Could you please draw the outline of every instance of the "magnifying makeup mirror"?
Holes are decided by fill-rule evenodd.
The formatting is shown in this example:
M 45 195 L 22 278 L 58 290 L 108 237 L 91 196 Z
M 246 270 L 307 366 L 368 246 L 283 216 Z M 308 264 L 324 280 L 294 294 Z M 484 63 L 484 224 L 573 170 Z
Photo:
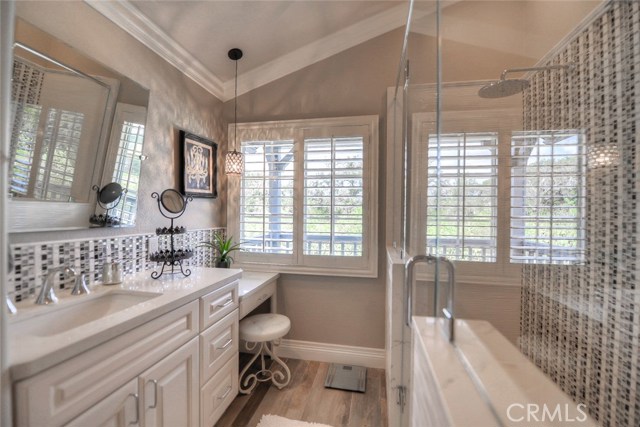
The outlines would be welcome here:
M 97 204 L 106 211 L 104 214 L 97 215 L 95 214 L 90 217 L 90 222 L 93 226 L 110 227 L 119 225 L 120 223 L 119 219 L 109 215 L 109 211 L 114 209 L 120 202 L 123 196 L 126 192 L 119 183 L 111 182 L 100 189 L 96 184 L 91 188 L 97 192 Z
M 148 254 L 150 262 L 156 262 L 161 266 L 159 271 L 152 272 L 151 277 L 156 280 L 166 272 L 169 274 L 180 273 L 188 277 L 192 271 L 188 268 L 184 268 L 183 261 L 192 257 L 194 253 L 192 249 L 188 248 L 179 248 L 175 245 L 181 245 L 184 241 L 181 239 L 176 240 L 175 236 L 186 233 L 186 228 L 183 226 L 178 226 L 174 225 L 174 221 L 183 215 L 186 210 L 187 204 L 194 199 L 190 196 L 184 196 L 175 189 L 166 189 L 160 194 L 154 192 L 150 195 L 157 200 L 159 212 L 166 218 L 170 219 L 170 227 L 161 227 L 155 229 L 158 236 L 168 236 L 169 249 L 162 250 Z
M 171 213 L 176 214 L 182 213 L 186 207 L 185 200 L 181 194 L 177 190 L 173 189 L 167 189 L 162 192 L 160 197 L 160 201 L 164 209 Z
M 123 189 L 120 184 L 113 182 L 104 186 L 98 193 L 98 199 L 101 204 L 106 205 L 110 204 L 116 201 L 120 197 L 121 197 L 123 193 Z

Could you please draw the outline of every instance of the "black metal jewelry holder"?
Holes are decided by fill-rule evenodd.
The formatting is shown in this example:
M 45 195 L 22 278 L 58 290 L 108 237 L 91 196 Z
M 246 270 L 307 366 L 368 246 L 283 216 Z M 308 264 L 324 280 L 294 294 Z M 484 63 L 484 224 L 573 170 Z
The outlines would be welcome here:
M 92 225 L 103 227 L 114 227 L 120 225 L 120 221 L 118 218 L 109 215 L 109 212 L 117 207 L 125 194 L 126 194 L 127 190 L 123 188 L 122 192 L 111 206 L 109 207 L 100 201 L 100 194 L 101 188 L 97 185 L 93 185 L 92 190 L 98 192 L 98 198 L 97 203 L 101 208 L 105 210 L 105 213 L 97 215 L 95 214 L 91 215 L 89 220 Z
M 189 248 L 179 249 L 175 248 L 174 236 L 186 233 L 186 228 L 182 226 L 174 226 L 174 220 L 183 215 L 186 209 L 187 204 L 194 199 L 191 197 L 183 197 L 183 206 L 181 211 L 177 212 L 172 212 L 166 209 L 162 202 L 162 196 L 156 192 L 152 192 L 152 197 L 157 199 L 158 209 L 163 216 L 171 221 L 170 227 L 156 228 L 156 235 L 160 236 L 165 235 L 170 236 L 170 249 L 166 250 L 160 250 L 149 255 L 149 260 L 163 265 L 162 266 L 160 272 L 155 271 L 150 274 L 153 279 L 157 279 L 163 275 L 166 267 L 170 267 L 170 272 L 166 271 L 169 274 L 181 273 L 186 277 L 191 274 L 191 270 L 183 267 L 183 261 L 192 257 L 194 254 L 193 250 Z

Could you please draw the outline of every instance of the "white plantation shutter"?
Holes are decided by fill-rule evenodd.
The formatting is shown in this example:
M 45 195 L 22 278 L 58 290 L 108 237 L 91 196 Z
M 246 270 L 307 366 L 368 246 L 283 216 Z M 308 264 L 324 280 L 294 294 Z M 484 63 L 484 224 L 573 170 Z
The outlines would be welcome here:
M 294 144 L 292 140 L 270 140 L 268 141 L 242 141 L 241 150 L 245 157 L 245 168 L 241 179 L 240 198 L 240 240 L 243 251 L 267 254 L 293 254 L 293 234 L 294 218 L 293 214 L 294 192 L 294 168 L 295 170 Z
M 245 170 L 240 182 L 229 180 L 228 226 L 231 234 L 239 237 L 242 249 L 237 259 L 242 267 L 272 271 L 275 267 L 282 272 L 363 277 L 377 277 L 377 142 L 378 116 L 353 117 L 238 124 L 238 133 L 242 152 L 245 157 Z M 230 139 L 234 130 L 230 126 Z
M 55 200 L 68 201 L 72 200 L 72 190 L 76 168 L 76 161 L 81 140 L 85 118 L 83 113 L 50 108 L 47 112 L 39 164 L 35 185 L 35 197 L 44 200 Z
M 363 256 L 363 204 L 364 190 L 363 186 L 364 168 L 364 148 L 363 137 L 359 137 L 341 137 L 307 138 L 304 142 L 304 214 L 303 218 L 304 246 L 304 255 Z
M 135 225 L 142 151 L 144 139 L 146 116 L 146 109 L 134 106 L 117 106 L 113 129 L 116 133 L 118 147 L 111 181 L 119 183 L 126 192 L 124 196 L 124 201 L 119 209 L 121 210 L 120 221 L 123 225 Z
M 16 141 L 15 147 L 12 143 L 11 177 L 10 190 L 12 194 L 27 197 L 33 197 L 33 187 L 31 175 L 34 167 L 37 136 L 42 108 L 41 106 L 25 104 L 19 106 L 19 117 L 14 126 L 14 132 L 12 136 L 12 141 Z
M 495 262 L 497 254 L 497 215 L 498 205 L 497 188 L 498 168 L 497 164 L 498 134 L 493 131 L 483 133 L 450 133 L 441 135 L 439 145 L 436 136 L 429 137 L 427 203 L 427 253 L 445 256 L 454 260 L 485 262 Z
M 585 189 L 584 177 L 585 161 L 583 138 L 579 131 L 537 131 L 515 132 L 512 137 L 511 198 L 511 262 L 557 264 L 582 262 L 584 248 L 584 229 L 583 216 Z

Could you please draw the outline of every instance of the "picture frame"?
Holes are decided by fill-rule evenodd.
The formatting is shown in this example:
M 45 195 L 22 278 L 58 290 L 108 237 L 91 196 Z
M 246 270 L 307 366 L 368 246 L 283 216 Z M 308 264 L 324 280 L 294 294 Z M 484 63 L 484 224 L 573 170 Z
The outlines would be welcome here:
M 181 181 L 180 190 L 183 195 L 198 198 L 217 198 L 217 166 L 218 144 L 208 139 L 183 130 L 179 130 L 180 160 L 180 173 Z

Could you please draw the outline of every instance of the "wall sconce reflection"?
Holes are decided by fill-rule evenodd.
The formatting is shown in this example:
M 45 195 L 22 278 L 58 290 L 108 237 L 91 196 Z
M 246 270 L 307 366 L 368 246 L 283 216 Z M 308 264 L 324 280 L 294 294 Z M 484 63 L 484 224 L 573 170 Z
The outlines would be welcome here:
M 620 155 L 616 144 L 599 144 L 589 146 L 587 153 L 587 161 L 589 169 L 596 169 L 615 166 L 619 164 Z

